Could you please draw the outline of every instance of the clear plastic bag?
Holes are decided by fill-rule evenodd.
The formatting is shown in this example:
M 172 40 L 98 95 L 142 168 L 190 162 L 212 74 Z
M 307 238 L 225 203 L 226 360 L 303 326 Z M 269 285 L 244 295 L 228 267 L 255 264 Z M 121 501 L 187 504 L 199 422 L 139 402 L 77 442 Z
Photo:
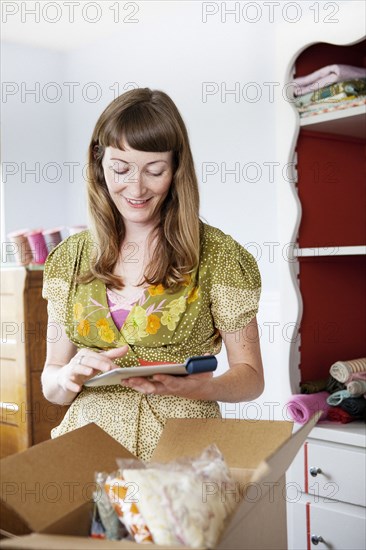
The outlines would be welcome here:
M 117 461 L 124 483 L 129 483 L 130 492 L 128 496 L 129 504 L 137 508 L 154 542 L 163 545 L 177 545 L 182 544 L 194 547 L 206 546 L 211 547 L 215 546 L 222 532 L 228 515 L 232 513 L 236 506 L 238 497 L 237 488 L 223 457 L 216 445 L 210 445 L 196 458 L 183 458 L 166 464 L 158 463 L 145 464 L 138 460 L 130 460 L 118 459 Z

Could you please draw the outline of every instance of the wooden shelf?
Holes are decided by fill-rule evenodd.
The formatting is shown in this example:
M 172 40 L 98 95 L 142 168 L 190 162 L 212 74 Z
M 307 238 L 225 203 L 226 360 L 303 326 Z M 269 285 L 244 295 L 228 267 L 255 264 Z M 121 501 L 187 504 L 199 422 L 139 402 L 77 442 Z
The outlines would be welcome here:
M 304 118 L 300 118 L 300 126 L 312 131 L 366 139 L 366 104 L 359 106 L 346 108 L 341 110 L 320 114 L 311 115 Z
M 361 246 L 357 246 L 325 247 L 303 248 L 294 248 L 294 257 L 307 257 L 330 256 L 357 255 L 366 255 L 366 244 Z

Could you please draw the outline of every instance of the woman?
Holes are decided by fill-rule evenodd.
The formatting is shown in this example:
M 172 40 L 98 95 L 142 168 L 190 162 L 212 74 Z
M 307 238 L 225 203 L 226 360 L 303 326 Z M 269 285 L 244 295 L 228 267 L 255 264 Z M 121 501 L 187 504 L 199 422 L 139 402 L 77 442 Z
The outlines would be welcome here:
M 42 377 L 44 395 L 50 401 L 60 404 L 71 404 L 61 424 L 51 432 L 54 437 L 94 421 L 138 457 L 149 460 L 168 417 L 221 417 L 217 401 L 237 402 L 255 399 L 263 390 L 263 373 L 256 318 L 261 286 L 260 274 L 254 257 L 230 236 L 200 220 L 198 187 L 186 127 L 173 101 L 163 92 L 144 88 L 129 91 L 115 99 L 104 111 L 96 124 L 89 148 L 88 199 L 92 229 L 69 237 L 50 253 L 45 266 L 43 296 L 48 299 L 49 331 L 46 361 Z M 181 378 L 167 375 L 155 375 L 151 380 L 137 376 L 118 385 L 95 388 L 82 387 L 84 382 L 98 373 L 121 367 L 185 361 L 189 356 L 218 353 L 225 342 L 230 369 L 220 376 L 204 373 Z M 60 338 L 54 338 L 54 323 L 60 324 Z

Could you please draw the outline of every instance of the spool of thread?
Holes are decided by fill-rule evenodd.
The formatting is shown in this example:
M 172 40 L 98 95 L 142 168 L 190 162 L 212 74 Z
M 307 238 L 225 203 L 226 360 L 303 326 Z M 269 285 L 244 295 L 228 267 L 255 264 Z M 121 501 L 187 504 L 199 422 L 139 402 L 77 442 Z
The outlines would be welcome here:
M 83 231 L 87 229 L 87 226 L 85 225 L 77 225 L 73 226 L 70 226 L 69 229 L 69 234 L 72 235 L 76 234 Z
M 33 255 L 33 263 L 38 264 L 43 264 L 47 258 L 48 252 L 46 243 L 41 229 L 36 229 L 38 230 L 33 230 L 26 233 L 27 238 Z
M 29 265 L 33 260 L 33 254 L 26 235 L 29 231 L 29 229 L 24 229 L 9 233 L 7 236 L 10 242 L 10 244 L 7 250 L 5 258 L 5 262 L 7 262 L 8 258 L 14 258 L 18 265 Z M 11 259 L 8 261 L 12 261 Z
M 42 233 L 47 247 L 48 253 L 54 248 L 62 241 L 62 237 L 61 232 L 63 228 L 61 227 L 57 227 L 59 228 L 48 229 L 43 231 Z

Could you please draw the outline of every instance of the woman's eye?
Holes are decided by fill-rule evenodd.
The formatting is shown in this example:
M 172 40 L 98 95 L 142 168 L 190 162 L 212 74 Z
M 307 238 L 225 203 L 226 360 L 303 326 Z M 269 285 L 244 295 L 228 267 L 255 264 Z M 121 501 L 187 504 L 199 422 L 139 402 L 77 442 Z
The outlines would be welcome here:
M 156 173 L 150 173 L 150 175 L 157 177 L 162 175 L 162 173 L 154 174 Z
M 129 172 L 127 171 L 118 171 L 114 170 L 114 173 L 120 175 L 126 174 Z

